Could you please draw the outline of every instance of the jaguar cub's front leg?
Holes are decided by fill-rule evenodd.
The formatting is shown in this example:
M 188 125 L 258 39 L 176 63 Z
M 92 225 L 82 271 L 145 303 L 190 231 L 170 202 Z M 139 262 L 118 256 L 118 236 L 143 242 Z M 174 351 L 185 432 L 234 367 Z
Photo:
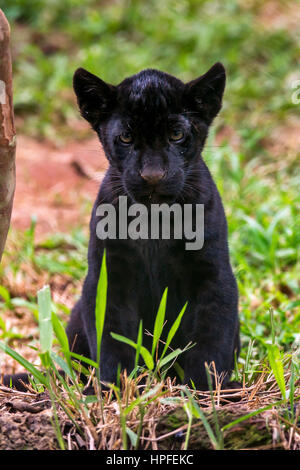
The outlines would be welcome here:
M 100 363 L 100 373 L 102 381 L 112 382 L 116 382 L 118 366 L 120 364 L 122 370 L 126 369 L 129 374 L 134 366 L 135 349 L 127 345 L 112 338 L 111 333 L 116 333 L 132 340 L 136 342 L 139 321 L 137 303 L 137 296 L 135 295 L 136 277 L 140 269 L 132 260 L 137 258 L 132 255 L 130 246 L 125 242 L 117 241 L 114 243 L 106 243 L 106 253 L 108 280 L 107 302 L 102 340 L 101 344 Z M 89 344 L 90 356 L 95 362 L 97 359 L 97 335 L 95 325 L 95 311 L 98 279 L 100 274 L 100 262 L 97 270 L 89 270 L 84 286 L 81 301 L 82 310 L 81 315 L 85 332 Z
M 196 345 L 188 351 L 185 356 L 184 369 L 185 375 L 184 382 L 188 384 L 192 381 L 198 390 L 208 390 L 208 384 L 207 373 L 205 363 L 209 366 L 214 362 L 214 366 L 211 370 L 216 373 L 222 384 L 222 388 L 231 388 L 230 379 L 232 371 L 234 367 L 234 354 L 238 355 L 240 347 L 239 340 L 239 325 L 237 307 L 236 285 L 233 277 L 230 285 L 227 285 L 223 293 L 219 287 L 219 292 L 214 289 L 210 292 L 203 293 L 197 305 L 192 306 L 183 324 L 186 337 Z M 215 387 L 215 378 L 213 373 L 211 377 L 213 387 Z

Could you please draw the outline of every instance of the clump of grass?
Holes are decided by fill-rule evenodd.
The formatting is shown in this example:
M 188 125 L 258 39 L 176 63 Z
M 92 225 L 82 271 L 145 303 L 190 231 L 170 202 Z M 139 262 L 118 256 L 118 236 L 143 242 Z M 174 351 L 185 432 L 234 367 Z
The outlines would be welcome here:
M 187 417 L 187 424 L 183 424 L 185 432 L 182 448 L 187 449 L 194 428 L 198 422 L 202 422 L 212 447 L 219 450 L 224 449 L 224 433 L 236 425 L 272 409 L 280 410 L 283 405 L 284 414 L 278 412 L 280 422 L 294 430 L 298 414 L 294 409 L 300 395 L 297 396 L 299 369 L 296 356 L 288 355 L 291 366 L 289 374 L 285 371 L 287 362 L 280 354 L 276 343 L 267 345 L 269 368 L 261 364 L 261 376 L 253 381 L 252 386 L 236 391 L 222 392 L 218 386 L 214 392 L 208 366 L 207 375 L 210 391 L 200 393 L 195 390 L 177 385 L 168 378 L 167 373 L 169 364 L 186 350 L 177 349 L 166 355 L 186 309 L 185 305 L 170 329 L 160 358 L 156 356 L 164 325 L 167 295 L 167 288 L 164 293 L 156 317 L 151 352 L 143 347 L 143 330 L 140 324 L 136 343 L 120 335 L 112 334 L 114 338 L 131 346 L 136 350 L 135 368 L 130 375 L 118 374 L 119 378 L 115 384 L 105 384 L 111 391 L 101 391 L 101 369 L 99 365 L 101 357 L 101 343 L 106 307 L 107 281 L 106 262 L 104 253 L 98 285 L 96 304 L 96 316 L 98 353 L 97 362 L 71 352 L 63 325 L 53 310 L 49 286 L 46 286 L 38 292 L 39 329 L 40 341 L 39 355 L 41 362 L 41 370 L 32 364 L 4 343 L 0 341 L 0 348 L 23 366 L 32 376 L 30 387 L 35 392 L 47 391 L 52 402 L 53 422 L 59 447 L 64 450 L 70 445 L 63 434 L 62 421 L 67 419 L 85 442 L 87 448 L 110 448 L 120 438 L 120 448 L 131 449 L 145 448 L 151 442 L 154 449 L 164 436 L 151 435 L 148 418 L 154 413 L 154 421 L 160 419 L 163 406 L 165 412 L 181 406 Z M 237 397 L 243 402 L 250 403 L 259 397 L 260 402 L 264 401 L 264 395 L 268 404 L 222 426 L 219 421 L 220 405 L 226 406 L 227 400 Z M 84 396 L 84 385 L 75 371 L 89 377 L 87 382 L 93 384 L 96 395 Z M 249 373 L 248 369 L 253 349 L 250 344 L 245 372 Z M 212 411 L 212 422 L 207 416 L 205 410 L 208 406 Z M 54 351 L 53 346 L 56 341 L 61 352 Z M 264 375 L 268 375 L 264 381 L 260 380 Z M 115 413 L 112 418 L 112 407 Z M 182 429 L 182 422 L 178 427 Z
M 103 421 L 103 400 L 101 388 L 101 370 L 99 366 L 101 358 L 101 346 L 106 308 L 107 284 L 107 275 L 106 260 L 104 251 L 97 291 L 95 318 L 95 324 L 97 336 L 97 349 L 98 353 L 96 363 L 78 354 L 74 354 L 70 351 L 67 337 L 64 329 L 58 317 L 53 311 L 49 285 L 38 291 L 38 313 L 40 345 L 39 355 L 43 372 L 36 367 L 4 343 L 0 343 L 0 348 L 25 368 L 32 376 L 31 385 L 36 391 L 47 390 L 50 395 L 53 408 L 54 422 L 57 438 L 61 449 L 65 448 L 59 423 L 57 411 L 57 403 L 61 407 L 74 424 L 77 424 L 64 395 L 67 391 L 68 400 L 76 410 L 80 411 L 88 425 L 93 427 L 91 431 L 97 443 L 98 439 L 93 425 L 88 417 L 87 410 L 83 404 L 86 400 L 83 396 L 83 384 L 79 382 L 74 372 L 74 368 L 82 373 L 90 374 L 85 368 L 72 360 L 72 356 L 96 368 L 97 383 L 94 388 L 100 392 L 94 397 L 101 406 Z M 140 325 L 137 344 L 123 336 L 112 334 L 114 338 L 124 342 L 136 348 L 136 366 L 130 377 L 136 376 L 140 368 L 139 363 L 139 355 L 144 358 L 146 369 L 142 369 L 142 373 L 147 373 L 148 377 L 146 386 L 142 394 L 138 393 L 138 397 L 123 409 L 120 386 L 113 384 L 107 384 L 116 396 L 120 411 L 120 424 L 122 431 L 123 447 L 127 450 L 127 433 L 138 448 L 144 412 L 143 408 L 162 387 L 160 383 L 152 387 L 155 376 L 151 377 L 151 373 L 154 367 L 153 356 L 161 334 L 165 315 L 167 289 L 166 289 L 159 308 L 154 330 L 152 354 L 142 346 L 142 326 Z M 169 334 L 160 363 L 162 367 L 179 355 L 183 351 L 178 350 L 163 358 L 168 347 L 180 324 L 180 321 L 185 310 L 185 306 L 170 330 Z M 134 441 L 134 432 L 126 428 L 126 417 L 135 407 L 139 407 L 141 419 L 139 430 Z M 53 331 L 59 344 L 61 353 L 60 357 L 52 351 L 53 339 Z M 5 289 L 1 290 L 6 302 L 11 302 Z M 90 397 L 87 401 L 90 402 L 94 399 Z

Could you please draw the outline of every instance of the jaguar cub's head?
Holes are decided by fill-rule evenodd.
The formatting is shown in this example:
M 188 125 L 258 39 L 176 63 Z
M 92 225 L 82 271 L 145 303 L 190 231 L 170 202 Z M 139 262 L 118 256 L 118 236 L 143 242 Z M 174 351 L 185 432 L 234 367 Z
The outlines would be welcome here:
M 74 73 L 74 88 L 82 116 L 87 120 L 98 134 L 119 186 L 124 190 L 119 193 L 129 195 L 134 201 L 146 204 L 150 201 L 160 203 L 164 202 L 171 203 L 180 198 L 192 188 L 189 178 L 195 173 L 210 125 L 221 108 L 223 94 L 225 86 L 225 69 L 221 63 L 216 63 L 207 73 L 186 84 L 171 75 L 155 70 L 146 70 L 126 79 L 116 86 L 108 84 L 96 76 L 81 68 Z

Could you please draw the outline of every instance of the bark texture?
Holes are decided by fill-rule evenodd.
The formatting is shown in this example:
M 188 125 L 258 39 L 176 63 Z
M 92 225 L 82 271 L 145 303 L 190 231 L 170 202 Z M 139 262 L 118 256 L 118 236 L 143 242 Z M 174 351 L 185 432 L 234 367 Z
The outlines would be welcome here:
M 2 10 L 0 8 L 0 262 L 1 259 L 10 223 L 15 187 L 15 164 L 16 142 L 16 136 L 14 124 L 13 102 L 12 93 L 12 68 L 10 48 L 10 28 L 7 20 Z

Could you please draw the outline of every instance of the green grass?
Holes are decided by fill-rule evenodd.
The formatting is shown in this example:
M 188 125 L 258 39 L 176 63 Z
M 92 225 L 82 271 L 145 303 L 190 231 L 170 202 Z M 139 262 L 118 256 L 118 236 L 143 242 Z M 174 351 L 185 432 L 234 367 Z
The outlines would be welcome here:
M 283 28 L 274 30 L 257 21 L 258 1 L 247 7 L 237 0 L 192 0 L 180 2 L 176 0 L 157 1 L 117 0 L 110 2 L 67 0 L 62 3 L 55 0 L 43 1 L 12 0 L 8 2 L 0 0 L 0 4 L 12 25 L 12 37 L 14 56 L 14 99 L 16 115 L 25 117 L 21 129 L 37 137 L 45 136 L 57 143 L 62 140 L 65 134 L 72 136 L 72 119 L 77 116 L 72 89 L 72 74 L 81 65 L 105 80 L 115 84 L 144 68 L 157 68 L 176 75 L 186 81 L 193 79 L 205 72 L 215 61 L 223 61 L 229 74 L 224 109 L 219 121 L 221 127 L 225 123 L 235 127 L 243 140 L 245 152 L 249 141 L 254 142 L 258 149 L 262 139 L 274 125 L 274 113 L 282 120 L 295 108 L 291 101 L 290 76 L 298 70 L 299 44 L 295 31 Z
M 82 436 L 87 427 L 98 448 L 107 448 L 101 442 L 101 438 L 96 429 L 97 425 L 103 426 L 117 426 L 123 450 L 136 449 L 143 443 L 142 434 L 144 419 L 151 405 L 159 407 L 162 399 L 169 404 L 172 391 L 166 384 L 169 363 L 186 350 L 177 349 L 164 357 L 180 324 L 186 305 L 181 311 L 169 331 L 166 347 L 155 368 L 152 357 L 162 334 L 167 295 L 167 288 L 164 293 L 157 313 L 154 328 L 152 354 L 143 347 L 143 330 L 139 328 L 137 344 L 122 336 L 111 333 L 114 338 L 131 346 L 137 351 L 136 365 L 129 377 L 124 376 L 122 386 L 118 378 L 117 384 L 104 383 L 113 392 L 118 409 L 119 423 L 112 425 L 106 418 L 112 395 L 102 393 L 100 360 L 102 335 L 106 306 L 107 284 L 106 258 L 104 252 L 97 290 L 95 325 L 96 323 L 98 352 L 97 364 L 82 356 L 73 355 L 70 351 L 66 334 L 62 324 L 54 312 L 49 285 L 38 291 L 39 351 L 43 373 L 18 353 L 8 346 L 9 336 L 5 342 L 0 342 L 0 349 L 15 360 L 32 375 L 31 387 L 38 392 L 48 391 L 52 404 L 53 420 L 58 446 L 64 451 L 68 446 L 62 430 L 66 417 Z M 300 396 L 295 394 L 296 380 L 295 369 L 299 377 L 299 356 L 288 354 L 288 363 L 275 342 L 274 329 L 272 335 L 273 340 L 272 344 L 264 343 L 268 356 L 259 365 L 273 375 L 282 395 L 281 399 L 242 416 L 221 427 L 215 402 L 210 370 L 206 366 L 213 420 L 211 425 L 200 407 L 196 391 L 191 391 L 185 386 L 179 387 L 180 395 L 177 399 L 177 404 L 183 408 L 187 416 L 187 422 L 183 449 L 188 450 L 193 423 L 198 420 L 202 422 L 210 440 L 213 449 L 224 450 L 224 431 L 271 408 L 281 410 L 283 421 L 289 425 L 288 429 L 294 429 L 298 419 L 293 406 Z M 84 385 L 75 374 L 74 369 L 90 377 L 91 371 L 85 368 L 85 364 L 96 368 L 97 382 L 93 381 L 96 395 L 85 397 L 84 392 Z M 247 367 L 235 371 L 236 379 L 245 380 L 249 365 L 252 360 L 252 348 L 248 348 L 246 361 Z M 146 381 L 140 392 L 139 381 L 146 376 Z M 94 408 L 88 407 L 94 403 L 101 410 L 99 415 Z M 285 377 L 287 367 L 291 369 L 288 382 Z M 2 296 L 9 302 L 6 290 L 2 289 Z M 139 364 L 139 354 L 144 360 L 144 365 Z M 59 351 L 53 348 L 53 343 L 58 343 Z M 273 317 L 271 327 L 274 328 Z
M 207 159 L 222 196 L 228 220 L 231 257 L 238 282 L 240 295 L 242 331 L 244 344 L 251 339 L 255 340 L 259 358 L 259 346 L 271 338 L 270 310 L 274 311 L 274 325 L 277 341 L 285 348 L 289 348 L 299 337 L 300 314 L 299 289 L 299 255 L 300 237 L 298 228 L 300 203 L 299 190 L 299 177 L 295 163 L 287 164 L 285 169 L 264 175 L 264 170 L 268 165 L 261 156 L 248 161 L 244 154 L 234 151 L 228 146 L 212 150 L 206 150 Z

